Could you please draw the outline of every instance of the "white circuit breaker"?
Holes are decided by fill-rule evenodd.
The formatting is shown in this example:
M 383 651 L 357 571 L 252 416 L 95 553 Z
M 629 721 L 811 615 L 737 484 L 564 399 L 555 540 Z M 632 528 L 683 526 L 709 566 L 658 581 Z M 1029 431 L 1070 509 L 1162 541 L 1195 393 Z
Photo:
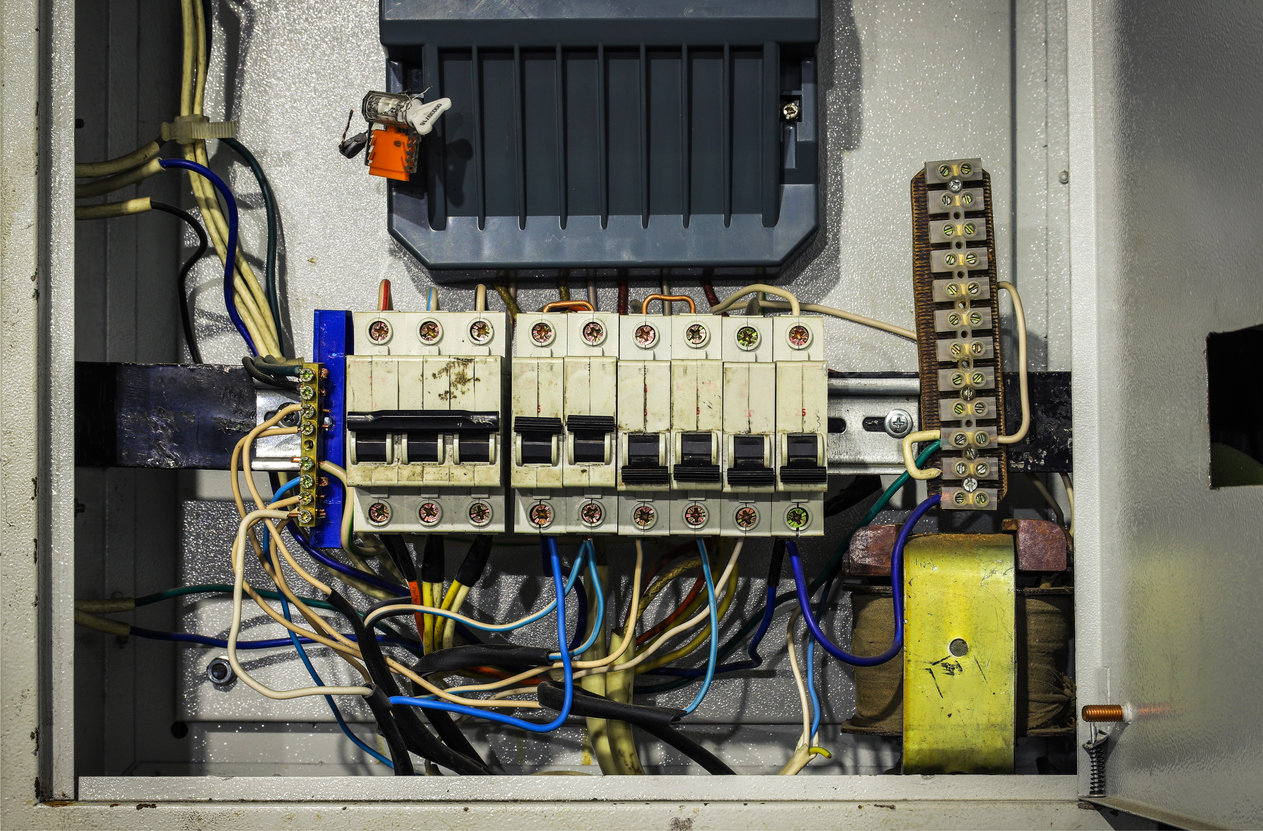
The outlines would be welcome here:
M 774 317 L 772 351 L 776 369 L 776 437 L 775 448 L 776 490 L 772 507 L 773 534 L 777 536 L 819 534 L 823 531 L 823 500 L 827 485 L 826 443 L 827 439 L 828 370 L 824 358 L 824 321 L 819 317 Z
M 503 476 L 505 375 L 509 344 L 509 322 L 505 313 L 485 312 L 369 312 L 353 314 L 354 352 L 346 357 L 346 434 L 348 480 L 354 491 L 356 529 L 380 532 L 494 532 L 506 530 L 507 509 Z

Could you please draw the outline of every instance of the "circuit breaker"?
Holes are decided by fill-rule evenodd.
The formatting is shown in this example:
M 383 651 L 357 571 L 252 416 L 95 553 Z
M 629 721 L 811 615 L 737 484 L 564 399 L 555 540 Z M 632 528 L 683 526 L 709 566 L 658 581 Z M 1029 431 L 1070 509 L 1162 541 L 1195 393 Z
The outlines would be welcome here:
M 481 312 L 369 312 L 353 314 L 354 354 L 346 355 L 346 444 L 348 481 L 354 490 L 356 528 L 381 532 L 414 533 L 438 531 L 502 531 L 507 527 L 502 458 L 504 451 L 503 415 L 510 326 L 505 313 Z

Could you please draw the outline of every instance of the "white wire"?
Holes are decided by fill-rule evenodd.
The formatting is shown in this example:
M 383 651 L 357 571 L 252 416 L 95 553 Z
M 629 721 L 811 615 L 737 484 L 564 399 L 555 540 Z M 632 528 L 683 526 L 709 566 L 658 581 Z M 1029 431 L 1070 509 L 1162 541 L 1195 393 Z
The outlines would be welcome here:
M 1019 442 L 1026 436 L 1029 429 L 1031 417 L 1029 404 L 1027 330 L 1021 298 L 1016 288 L 1012 283 L 1000 281 L 997 287 L 1008 292 L 1013 302 L 1019 346 L 1019 372 L 1022 419 L 1019 429 L 1015 433 L 997 438 L 998 444 L 1011 444 Z
M 816 304 L 800 303 L 801 311 L 831 316 L 873 328 L 911 340 L 915 342 L 918 338 L 915 332 L 901 327 L 857 314 L 832 307 Z M 760 307 L 782 310 L 792 309 L 789 304 L 775 301 L 759 300 L 758 303 Z
M 764 292 L 785 298 L 789 303 L 792 314 L 801 315 L 801 306 L 796 296 L 783 289 L 763 284 L 752 284 L 742 288 L 731 294 L 710 310 L 714 314 L 719 314 L 726 311 L 747 295 L 757 292 Z

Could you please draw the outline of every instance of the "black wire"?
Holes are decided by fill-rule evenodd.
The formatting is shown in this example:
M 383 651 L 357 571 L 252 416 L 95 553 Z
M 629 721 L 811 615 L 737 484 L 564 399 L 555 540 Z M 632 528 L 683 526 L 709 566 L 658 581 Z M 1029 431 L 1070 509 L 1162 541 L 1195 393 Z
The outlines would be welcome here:
M 390 712 L 409 750 L 435 763 L 464 775 L 489 775 L 493 772 L 480 760 L 471 758 L 452 749 L 426 730 L 412 708 L 391 706 Z M 368 632 L 359 613 L 336 589 L 328 594 L 328 601 L 349 620 L 360 646 L 362 660 L 375 686 L 389 698 L 402 694 L 387 664 L 379 644 Z
M 880 490 L 882 486 L 880 477 L 875 475 L 864 475 L 856 478 L 853 483 L 825 501 L 823 514 L 827 517 L 835 516 L 861 503 L 875 492 Z
M 206 232 L 194 216 L 188 212 L 172 205 L 150 199 L 151 208 L 175 216 L 185 222 L 196 234 L 199 240 L 198 250 L 184 262 L 179 273 L 179 297 L 184 335 L 189 349 L 192 362 L 199 365 L 203 362 L 197 342 L 187 292 L 186 279 L 192 268 L 208 250 L 209 242 Z
M 548 649 L 510 644 L 476 644 L 448 648 L 426 654 L 413 665 L 414 672 L 423 675 L 439 672 L 448 673 L 480 666 L 505 666 L 527 668 L 553 665 Z
M 261 372 L 256 366 L 251 356 L 243 356 L 242 361 L 243 366 L 252 378 L 267 386 L 291 392 L 297 391 L 299 386 L 297 379 L 284 376 L 271 375 Z
M 629 723 L 677 750 L 714 775 L 735 775 L 734 771 L 707 749 L 678 731 L 674 725 L 675 720 L 684 715 L 683 711 L 650 706 L 616 702 L 602 696 L 577 688 L 574 692 L 571 715 L 622 721 Z M 564 695 L 563 689 L 552 682 L 545 682 L 537 685 L 537 699 L 542 706 L 560 712 Z

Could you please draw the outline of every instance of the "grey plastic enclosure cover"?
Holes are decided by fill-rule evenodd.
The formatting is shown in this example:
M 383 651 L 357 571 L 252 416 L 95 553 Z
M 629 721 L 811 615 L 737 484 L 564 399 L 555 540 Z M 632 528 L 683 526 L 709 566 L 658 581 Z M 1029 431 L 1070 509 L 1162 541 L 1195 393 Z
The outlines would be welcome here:
M 380 38 L 388 53 L 388 90 L 451 98 L 453 106 L 424 140 L 418 169 L 411 182 L 390 183 L 389 230 L 442 281 L 496 269 L 715 268 L 775 271 L 813 236 L 817 227 L 817 97 L 815 50 L 820 28 L 818 0 L 732 0 L 721 5 L 694 7 L 672 0 L 527 0 L 511 4 L 421 0 L 382 0 Z

